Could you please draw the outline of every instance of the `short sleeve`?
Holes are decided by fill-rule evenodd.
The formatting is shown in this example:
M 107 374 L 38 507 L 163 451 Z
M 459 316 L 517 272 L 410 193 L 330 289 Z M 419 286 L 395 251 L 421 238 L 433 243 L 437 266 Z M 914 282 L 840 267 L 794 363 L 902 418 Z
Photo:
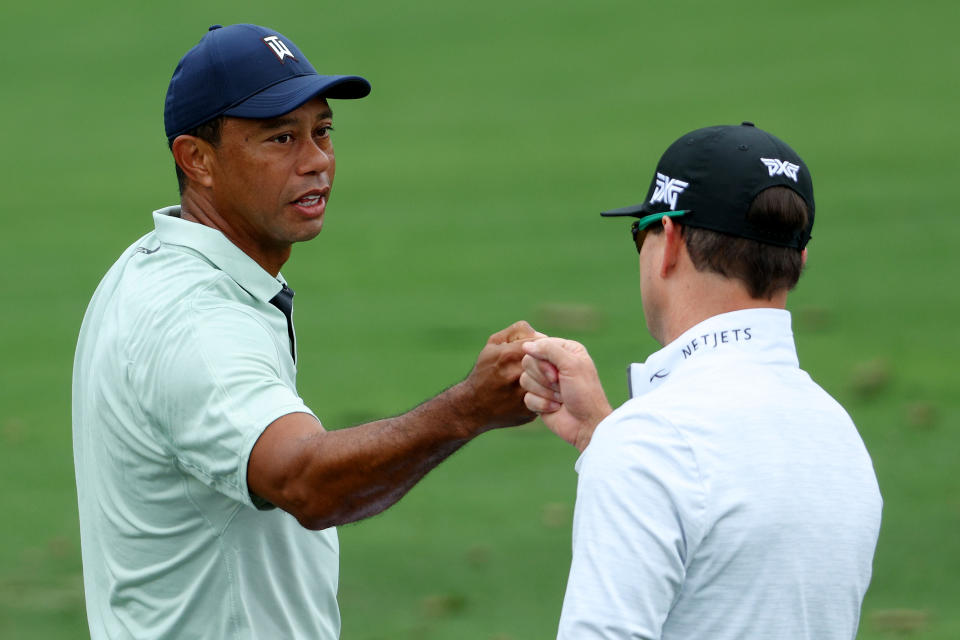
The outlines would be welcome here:
M 297 412 L 312 413 L 296 392 L 293 379 L 285 379 L 280 360 L 284 356 L 270 330 L 254 311 L 238 303 L 192 309 L 136 366 L 142 405 L 158 437 L 184 470 L 212 489 L 244 504 L 261 508 L 263 504 L 255 504 L 247 486 L 247 466 L 251 450 L 264 429 L 281 416 Z
M 658 639 L 665 620 L 682 587 L 686 563 L 702 535 L 701 528 L 704 506 L 704 492 L 695 458 L 685 439 L 669 422 L 648 414 L 631 411 L 632 401 L 601 422 L 577 466 L 579 475 L 573 534 L 573 555 L 558 636 L 562 640 L 617 639 Z

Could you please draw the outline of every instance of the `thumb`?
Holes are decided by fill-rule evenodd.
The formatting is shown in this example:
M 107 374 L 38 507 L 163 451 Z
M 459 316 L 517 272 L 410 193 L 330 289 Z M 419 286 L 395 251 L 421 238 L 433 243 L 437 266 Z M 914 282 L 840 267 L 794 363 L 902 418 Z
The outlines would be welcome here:
M 521 320 L 514 323 L 510 326 L 490 336 L 488 344 L 502 344 L 527 339 L 534 337 L 536 333 L 529 323 Z
M 527 342 L 522 345 L 525 352 L 535 358 L 549 362 L 561 372 L 571 370 L 584 360 L 589 360 L 589 354 L 583 345 L 575 341 L 558 338 L 548 337 Z

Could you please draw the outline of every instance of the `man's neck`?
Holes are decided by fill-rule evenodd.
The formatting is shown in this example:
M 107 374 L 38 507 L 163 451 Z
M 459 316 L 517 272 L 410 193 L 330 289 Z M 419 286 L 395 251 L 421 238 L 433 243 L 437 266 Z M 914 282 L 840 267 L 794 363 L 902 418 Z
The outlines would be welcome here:
M 661 335 L 653 336 L 663 345 L 667 345 L 689 329 L 706 320 L 717 315 L 746 309 L 761 308 L 786 309 L 787 289 L 776 292 L 770 299 L 751 297 L 743 283 L 716 274 L 708 273 L 701 273 L 685 284 L 682 291 L 675 292 L 675 298 L 664 313 Z
M 218 230 L 273 277 L 277 277 L 282 267 L 289 258 L 291 250 L 289 246 L 284 249 L 272 250 L 245 240 L 246 236 L 237 229 L 227 217 L 221 215 L 208 199 L 189 189 L 181 195 L 181 218 L 185 220 L 198 223 Z

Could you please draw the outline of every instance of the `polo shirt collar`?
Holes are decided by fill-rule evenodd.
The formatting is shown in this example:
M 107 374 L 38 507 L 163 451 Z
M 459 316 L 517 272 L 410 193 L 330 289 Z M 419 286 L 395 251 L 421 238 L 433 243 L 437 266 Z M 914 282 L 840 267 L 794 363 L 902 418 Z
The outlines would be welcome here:
M 281 290 L 285 281 L 282 276 L 275 278 L 267 272 L 254 260 L 228 239 L 222 232 L 202 224 L 181 219 L 181 206 L 171 206 L 154 211 L 153 215 L 157 237 L 163 243 L 185 247 L 194 251 L 232 278 L 237 284 L 257 299 L 268 302 Z
M 637 397 L 649 392 L 688 367 L 695 367 L 716 357 L 746 359 L 754 362 L 799 367 L 791 325 L 791 316 L 787 310 L 762 308 L 737 311 L 714 316 L 694 326 L 660 350 L 651 355 L 644 363 L 632 363 L 628 369 L 628 381 L 631 397 Z

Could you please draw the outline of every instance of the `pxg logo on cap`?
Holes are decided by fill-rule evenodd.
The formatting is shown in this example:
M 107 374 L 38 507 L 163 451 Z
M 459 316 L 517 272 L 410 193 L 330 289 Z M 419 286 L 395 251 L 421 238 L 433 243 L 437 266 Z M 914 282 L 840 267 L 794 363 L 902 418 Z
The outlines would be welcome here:
M 650 204 L 654 204 L 661 202 L 669 204 L 670 210 L 676 210 L 678 196 L 689 186 L 688 182 L 672 178 L 658 172 L 656 173 L 654 193 L 650 200 Z
M 797 173 L 801 166 L 791 163 L 791 162 L 773 158 L 760 158 L 761 162 L 767 167 L 770 177 L 778 175 L 785 175 L 791 178 L 794 182 L 798 181 Z

